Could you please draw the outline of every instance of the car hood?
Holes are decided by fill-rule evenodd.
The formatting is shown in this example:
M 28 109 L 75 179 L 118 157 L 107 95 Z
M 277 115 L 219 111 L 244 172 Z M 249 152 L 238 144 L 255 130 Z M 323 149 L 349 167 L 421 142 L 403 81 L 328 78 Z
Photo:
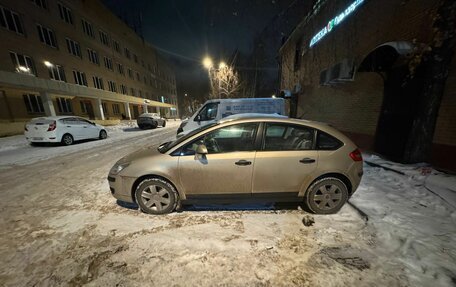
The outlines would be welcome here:
M 147 158 L 153 157 L 159 154 L 160 154 L 156 147 L 154 146 L 155 147 L 151 147 L 143 148 L 127 155 L 120 159 L 117 163 L 118 164 L 129 163 L 137 160 L 141 160 Z

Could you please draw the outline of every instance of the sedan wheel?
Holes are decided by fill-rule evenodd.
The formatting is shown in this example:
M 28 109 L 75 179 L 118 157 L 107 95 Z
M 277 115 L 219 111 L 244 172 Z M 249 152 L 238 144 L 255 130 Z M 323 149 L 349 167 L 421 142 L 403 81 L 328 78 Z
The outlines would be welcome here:
M 72 145 L 74 141 L 73 137 L 69 134 L 65 134 L 64 136 L 63 134 L 62 141 L 61 139 L 62 144 L 66 145 L 69 146 L 67 145 Z
M 107 137 L 107 132 L 105 130 L 101 130 L 99 136 L 100 139 L 106 139 Z
M 155 214 L 163 214 L 171 212 L 175 209 L 176 205 L 176 195 L 177 193 L 173 186 L 168 182 L 161 179 L 154 178 L 144 180 L 140 183 L 135 193 L 136 200 L 142 211 L 146 213 Z
M 348 191 L 346 186 L 340 179 L 328 177 L 329 178 L 324 178 L 317 181 L 310 186 L 306 194 L 305 202 L 308 208 L 312 211 L 316 213 L 323 214 L 328 214 L 335 213 L 345 204 L 348 199 Z

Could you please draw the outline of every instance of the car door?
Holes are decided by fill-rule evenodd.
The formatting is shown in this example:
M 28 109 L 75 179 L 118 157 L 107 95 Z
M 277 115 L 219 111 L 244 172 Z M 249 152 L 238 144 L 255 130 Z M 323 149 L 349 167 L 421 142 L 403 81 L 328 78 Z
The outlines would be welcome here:
M 83 132 L 82 126 L 79 122 L 78 118 L 74 117 L 63 118 L 63 126 L 64 132 L 63 130 L 62 135 L 67 133 L 71 134 L 74 140 L 79 140 L 83 138 L 84 130 Z
M 262 147 L 256 154 L 253 175 L 253 195 L 258 196 L 262 194 L 266 195 L 280 193 L 280 196 L 297 196 L 303 184 L 312 172 L 316 169 L 318 162 L 318 152 L 315 148 L 315 130 L 304 126 L 285 123 L 264 123 L 263 134 Z
M 99 136 L 99 129 L 95 124 L 94 126 L 91 122 L 81 118 L 78 118 L 80 124 L 82 128 L 82 137 L 85 139 L 98 138 Z
M 182 148 L 179 158 L 179 173 L 181 184 L 188 198 L 210 198 L 213 196 L 224 197 L 237 196 L 242 195 L 250 197 L 252 184 L 252 173 L 254 164 L 255 152 L 254 144 L 258 125 L 258 123 L 244 123 L 224 127 L 211 131 L 188 144 Z M 196 147 L 200 144 L 205 144 L 209 153 L 205 155 L 195 154 Z

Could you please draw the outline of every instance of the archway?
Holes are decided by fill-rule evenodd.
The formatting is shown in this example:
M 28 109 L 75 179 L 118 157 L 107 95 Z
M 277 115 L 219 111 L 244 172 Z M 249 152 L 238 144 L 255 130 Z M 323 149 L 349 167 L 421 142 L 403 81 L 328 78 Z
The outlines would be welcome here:
M 378 119 L 374 145 L 374 151 L 398 161 L 404 160 L 404 155 L 412 125 L 417 112 L 417 105 L 415 104 L 419 98 L 423 75 L 422 69 L 419 66 L 411 77 L 408 64 L 414 48 L 412 44 L 408 42 L 389 42 L 377 47 L 367 55 L 358 68 L 358 72 L 375 72 L 380 74 L 384 81 L 384 93 L 382 107 Z

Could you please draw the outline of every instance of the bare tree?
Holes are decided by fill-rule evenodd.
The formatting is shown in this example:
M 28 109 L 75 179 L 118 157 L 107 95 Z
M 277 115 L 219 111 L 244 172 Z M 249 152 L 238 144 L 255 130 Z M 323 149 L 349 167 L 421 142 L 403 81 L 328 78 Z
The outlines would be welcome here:
M 218 69 L 213 69 L 209 70 L 211 82 L 211 91 L 210 98 L 234 98 L 239 97 L 239 92 L 242 85 L 240 81 L 238 73 L 234 69 L 233 67 L 229 66 L 225 66 Z

